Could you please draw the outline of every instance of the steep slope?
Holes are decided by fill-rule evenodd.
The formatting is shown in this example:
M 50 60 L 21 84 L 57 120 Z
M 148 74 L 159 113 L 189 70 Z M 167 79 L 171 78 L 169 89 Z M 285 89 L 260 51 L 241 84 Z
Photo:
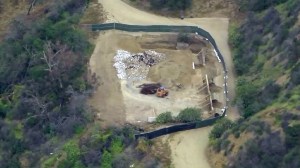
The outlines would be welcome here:
M 26 10 L 20 10 L 10 13 L 6 11 L 12 9 L 11 2 L 19 3 L 22 9 L 27 9 L 33 0 L 18 0 L 10 1 L 0 1 L 1 5 L 8 7 L 0 16 L 6 19 L 6 26 L 3 30 L 3 38 L 0 42 L 0 168 L 36 168 L 57 168 L 113 167 L 128 167 L 133 164 L 143 167 L 156 167 L 160 165 L 157 158 L 163 154 L 159 152 L 156 157 L 147 153 L 152 150 L 159 151 L 155 148 L 162 148 L 163 144 L 155 146 L 146 141 L 136 142 L 133 135 L 134 129 L 128 125 L 121 128 L 101 128 L 96 120 L 92 109 L 87 105 L 86 100 L 98 83 L 97 79 L 88 72 L 87 63 L 94 47 L 89 42 L 85 32 L 81 28 L 80 23 L 91 23 L 103 21 L 103 12 L 97 10 L 101 6 L 94 1 L 80 0 L 73 0 L 37 1 L 29 16 Z M 7 14 L 12 15 L 5 18 Z
M 137 8 L 163 16 L 180 17 L 181 14 L 184 14 L 185 18 L 196 18 L 211 17 L 230 18 L 234 18 L 239 17 L 239 15 L 235 15 L 238 10 L 236 3 L 232 0 L 170 0 L 166 1 L 160 0 L 122 0 L 127 3 Z
M 234 62 L 238 76 L 237 85 L 237 97 L 235 101 L 239 108 L 243 118 L 235 123 L 225 122 L 230 126 L 221 128 L 220 125 L 224 125 L 224 123 L 218 123 L 214 130 L 225 132 L 217 134 L 211 133 L 211 144 L 210 155 L 216 155 L 211 162 L 215 167 L 251 167 L 291 167 L 296 168 L 300 166 L 299 158 L 300 136 L 300 116 L 299 112 L 300 108 L 300 37 L 299 17 L 300 5 L 300 0 L 281 0 L 264 3 L 261 1 L 244 1 L 240 0 L 241 9 L 247 13 L 247 17 L 244 23 L 240 25 L 231 25 L 229 41 L 233 48 Z M 228 128 L 227 132 L 224 128 Z

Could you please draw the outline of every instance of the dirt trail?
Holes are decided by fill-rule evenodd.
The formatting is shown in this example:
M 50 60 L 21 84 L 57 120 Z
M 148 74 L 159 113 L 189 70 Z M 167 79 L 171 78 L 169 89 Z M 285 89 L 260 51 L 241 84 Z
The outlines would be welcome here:
M 168 137 L 166 137 L 171 149 L 172 161 L 173 165 L 177 168 L 210 168 L 210 166 L 206 160 L 205 152 L 207 145 L 208 147 L 209 140 L 208 136 L 210 131 L 212 127 L 207 127 L 203 128 L 192 130 L 177 133 Z
M 182 20 L 175 18 L 167 18 L 141 11 L 130 6 L 120 0 L 98 0 L 103 6 L 104 10 L 107 11 L 108 22 L 118 22 L 128 24 L 147 24 L 182 25 L 189 25 L 198 26 L 209 32 L 214 37 L 219 48 L 224 57 L 227 66 L 229 79 L 228 80 L 230 100 L 234 98 L 235 94 L 234 90 L 235 86 L 234 87 L 235 80 L 233 72 L 233 65 L 230 50 L 227 42 L 228 36 L 228 30 L 229 18 L 191 18 Z M 182 132 L 171 135 L 171 139 L 167 139 L 171 147 L 172 153 L 172 160 L 175 168 L 180 168 L 184 167 L 189 168 L 210 168 L 205 154 L 205 150 L 208 144 L 208 135 L 211 128 L 208 127 L 200 129 Z M 228 114 L 231 119 L 235 119 L 239 117 L 238 112 L 231 107 Z M 104 42 L 99 42 L 98 46 L 105 45 Z

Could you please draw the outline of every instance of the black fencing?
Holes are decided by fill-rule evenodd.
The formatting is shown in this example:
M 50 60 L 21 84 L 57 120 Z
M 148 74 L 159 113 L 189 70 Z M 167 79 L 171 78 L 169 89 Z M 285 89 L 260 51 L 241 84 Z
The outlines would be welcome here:
M 212 118 L 211 119 L 207 119 L 202 121 L 192 122 L 180 124 L 174 125 L 156 130 L 150 132 L 146 132 L 134 135 L 136 139 L 140 138 L 144 137 L 142 138 L 152 139 L 160 136 L 177 132 L 187 130 L 199 128 L 209 126 L 214 124 L 218 119 L 222 118 L 222 116 L 218 117 Z
M 130 25 L 118 23 L 108 23 L 106 24 L 97 24 L 89 25 L 92 31 L 98 31 L 109 30 L 114 29 L 123 31 L 134 32 L 177 32 L 192 33 L 196 33 L 207 39 L 213 46 L 216 52 L 217 56 L 221 63 L 223 67 L 224 75 L 224 90 L 226 101 L 225 99 L 225 104 L 224 111 L 222 116 L 212 118 L 200 121 L 180 124 L 175 125 L 163 128 L 149 132 L 140 133 L 135 135 L 136 140 L 141 137 L 152 139 L 164 135 L 180 131 L 188 130 L 198 128 L 204 127 L 212 125 L 219 119 L 225 116 L 227 111 L 227 100 L 228 96 L 227 79 L 227 71 L 225 62 L 223 57 L 217 46 L 217 45 L 213 37 L 206 31 L 198 27 L 194 26 L 185 26 L 163 25 Z

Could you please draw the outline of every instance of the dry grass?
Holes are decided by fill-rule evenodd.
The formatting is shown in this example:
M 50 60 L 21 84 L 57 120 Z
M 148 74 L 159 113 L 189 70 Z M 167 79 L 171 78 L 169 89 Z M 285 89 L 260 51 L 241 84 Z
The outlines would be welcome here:
M 164 140 L 158 139 L 156 139 L 152 141 L 154 141 L 153 147 L 152 145 L 151 150 L 151 152 L 157 159 L 158 157 L 160 161 L 165 165 L 170 165 L 171 163 L 171 150 L 168 143 L 163 141 Z
M 0 39 L 2 39 L 12 20 L 18 15 L 26 12 L 28 6 L 26 0 L 1 0 L 0 3 Z
M 13 20 L 21 20 L 23 24 L 24 24 L 29 27 L 31 24 L 33 22 L 39 18 L 43 17 L 44 13 L 45 7 L 51 3 L 53 2 L 51 1 L 46 1 L 42 3 L 37 3 L 31 10 L 30 15 L 26 15 L 29 8 L 29 5 L 28 0 L 0 0 L 0 40 L 3 39 L 3 38 L 10 28 L 11 24 Z
M 83 16 L 81 19 L 80 24 L 86 24 L 103 23 L 105 21 L 106 17 L 104 11 L 103 13 L 103 8 L 101 4 L 96 0 L 92 0 L 90 3 Z

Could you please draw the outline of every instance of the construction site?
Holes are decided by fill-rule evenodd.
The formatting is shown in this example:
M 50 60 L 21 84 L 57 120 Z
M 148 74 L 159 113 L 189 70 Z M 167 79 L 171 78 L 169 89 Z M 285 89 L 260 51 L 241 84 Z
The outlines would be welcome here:
M 160 33 L 127 33 L 113 30 L 115 31 L 100 32 L 99 40 L 100 44 L 105 39 L 110 39 L 110 44 L 103 44 L 100 51 L 96 48 L 91 60 L 91 71 L 97 75 L 101 84 L 91 101 L 92 105 L 98 109 L 98 116 L 104 123 L 115 124 L 131 123 L 132 124 L 143 124 L 149 122 L 154 122 L 156 117 L 163 112 L 171 112 L 173 116 L 177 116 L 180 111 L 185 108 L 190 107 L 200 108 L 202 111 L 202 119 L 209 118 L 221 114 L 225 99 L 223 87 L 224 79 L 223 69 L 213 48 L 207 40 L 196 34 Z M 184 36 L 184 41 L 179 40 L 182 38 L 177 36 Z M 97 61 L 97 67 L 93 64 Z M 105 65 L 99 66 L 100 62 Z M 119 115 L 111 115 L 113 109 L 113 114 Z

